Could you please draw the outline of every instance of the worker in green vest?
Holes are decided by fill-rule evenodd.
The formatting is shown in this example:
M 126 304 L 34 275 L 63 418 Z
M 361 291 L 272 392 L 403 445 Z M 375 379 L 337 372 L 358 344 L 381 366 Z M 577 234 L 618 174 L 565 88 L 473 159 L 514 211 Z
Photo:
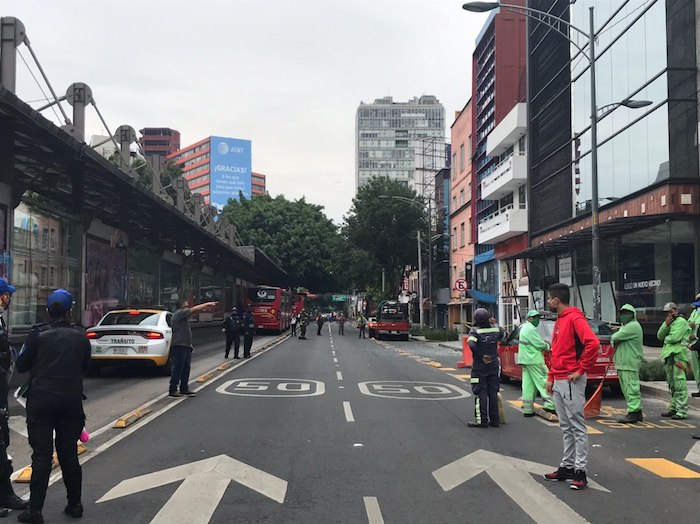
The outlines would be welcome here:
M 521 326 L 519 334 L 518 363 L 522 368 L 522 396 L 524 417 L 534 417 L 534 402 L 538 391 L 544 402 L 544 410 L 555 414 L 555 406 L 546 391 L 546 386 L 548 371 L 544 358 L 544 352 L 550 350 L 550 344 L 543 340 L 537 328 L 540 322 L 540 313 L 534 309 L 528 312 L 526 322 Z
M 636 318 L 636 310 L 631 304 L 625 304 L 620 308 L 619 316 L 622 327 L 611 336 L 611 343 L 615 349 L 614 356 L 614 361 L 622 391 L 627 403 L 627 415 L 617 422 L 631 424 L 643 421 L 639 373 L 643 360 L 643 330 Z
M 657 335 L 658 340 L 663 342 L 661 358 L 664 362 L 664 366 L 671 399 L 668 410 L 661 415 L 665 417 L 669 417 L 675 420 L 683 420 L 688 418 L 688 394 L 686 376 L 686 372 L 688 368 L 688 357 L 687 342 L 690 336 L 691 330 L 687 321 L 678 311 L 678 305 L 670 301 L 664 305 L 663 310 L 667 315 L 664 321 L 659 328 Z
M 691 343 L 698 338 L 698 332 L 700 328 L 700 294 L 698 294 L 692 304 L 694 308 L 688 319 L 689 325 L 692 331 L 690 338 Z M 700 351 L 696 350 L 689 351 L 690 362 L 696 384 L 698 387 L 698 391 L 691 394 L 692 397 L 700 397 Z

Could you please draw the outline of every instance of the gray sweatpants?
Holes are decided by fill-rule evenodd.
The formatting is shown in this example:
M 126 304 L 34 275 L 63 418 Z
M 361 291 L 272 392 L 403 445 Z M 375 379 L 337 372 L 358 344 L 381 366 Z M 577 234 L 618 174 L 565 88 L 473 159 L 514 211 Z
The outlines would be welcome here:
M 555 380 L 553 387 L 553 399 L 555 403 L 560 427 L 563 434 L 563 446 L 564 450 L 561 467 L 571 468 L 586 471 L 588 454 L 588 439 L 587 428 L 584 416 L 585 392 L 587 380 L 587 375 L 583 374 L 576 382 L 570 382 L 566 380 Z

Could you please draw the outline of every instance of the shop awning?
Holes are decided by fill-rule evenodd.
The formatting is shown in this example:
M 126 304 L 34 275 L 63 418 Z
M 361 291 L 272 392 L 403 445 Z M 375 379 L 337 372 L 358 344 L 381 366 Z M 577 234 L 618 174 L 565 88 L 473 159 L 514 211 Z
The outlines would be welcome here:
M 466 292 L 475 300 L 480 303 L 492 304 L 496 304 L 498 299 L 498 295 L 493 295 L 482 292 L 476 289 L 470 289 Z

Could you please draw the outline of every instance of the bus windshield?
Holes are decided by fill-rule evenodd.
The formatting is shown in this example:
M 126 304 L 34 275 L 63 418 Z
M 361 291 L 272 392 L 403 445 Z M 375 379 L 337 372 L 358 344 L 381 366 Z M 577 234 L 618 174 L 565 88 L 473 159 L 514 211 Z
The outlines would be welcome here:
M 252 303 L 269 303 L 273 302 L 277 299 L 277 295 L 278 289 L 272 288 L 250 288 L 247 293 L 248 295 L 248 300 Z

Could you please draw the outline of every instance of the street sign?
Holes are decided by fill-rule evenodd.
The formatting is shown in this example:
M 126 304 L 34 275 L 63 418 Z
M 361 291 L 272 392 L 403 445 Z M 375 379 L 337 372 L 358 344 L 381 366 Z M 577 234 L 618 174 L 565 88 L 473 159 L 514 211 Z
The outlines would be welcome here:
M 450 491 L 485 471 L 499 487 L 524 511 L 537 523 L 556 522 L 579 523 L 583 524 L 587 521 L 535 480 L 531 474 L 542 475 L 556 469 L 551 466 L 499 454 L 484 450 L 478 450 L 435 471 L 433 475 L 444 491 Z M 588 487 L 599 491 L 608 492 L 610 491 L 589 479 Z
M 332 295 L 332 301 L 337 302 L 343 302 L 347 301 L 347 296 L 345 295 Z
M 213 457 L 129 479 L 121 482 L 95 502 L 100 503 L 123 497 L 175 482 L 183 481 L 176 491 L 151 522 L 151 524 L 208 524 L 231 481 L 237 482 L 281 504 L 284 503 L 287 489 L 287 482 L 270 474 L 224 455 Z
M 457 279 L 455 282 L 455 289 L 464 292 L 468 290 L 467 281 L 464 279 Z

